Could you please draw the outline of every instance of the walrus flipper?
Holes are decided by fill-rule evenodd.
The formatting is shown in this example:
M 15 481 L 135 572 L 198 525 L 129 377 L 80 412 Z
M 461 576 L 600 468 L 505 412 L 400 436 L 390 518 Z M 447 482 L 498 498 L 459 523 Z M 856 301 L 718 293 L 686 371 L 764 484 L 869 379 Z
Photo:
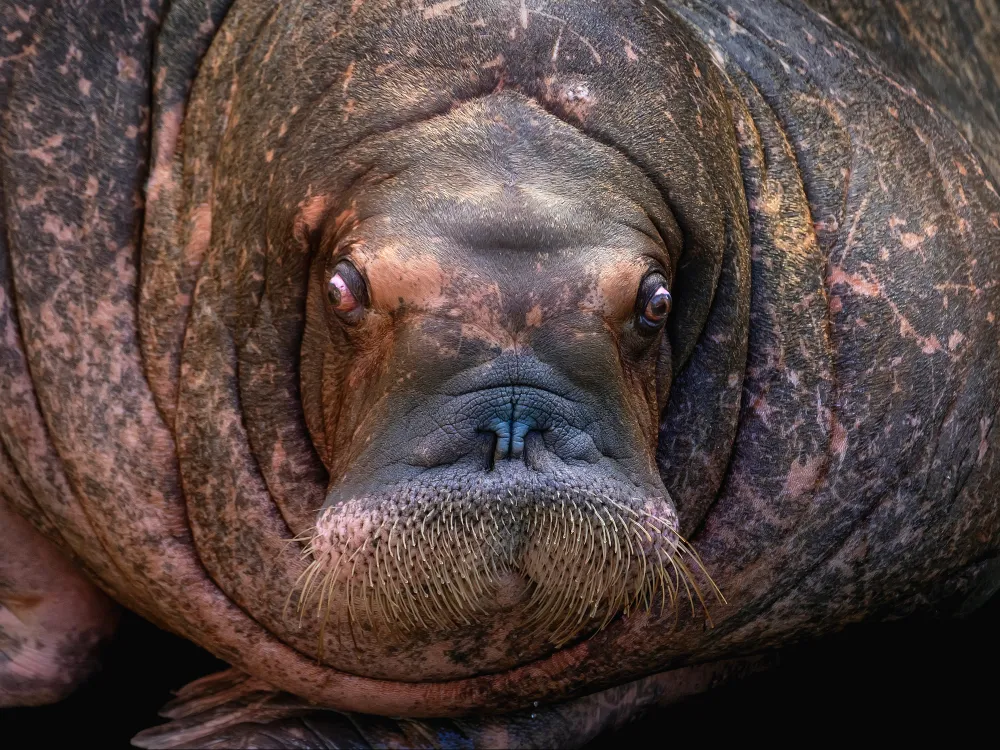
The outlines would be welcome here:
M 179 691 L 177 697 L 160 712 L 170 722 L 142 731 L 131 742 L 138 747 L 159 750 L 196 746 L 206 748 L 355 748 L 388 747 L 432 748 L 491 748 L 580 747 L 602 733 L 620 727 L 655 709 L 765 669 L 774 663 L 773 655 L 756 656 L 688 667 L 659 674 L 556 705 L 538 707 L 497 716 L 414 720 L 335 711 L 318 707 L 233 669 L 200 679 Z
M 4 496 L 18 489 L 0 484 L 0 528 L 2 535 L 0 546 L 0 707 L 39 705 L 62 700 L 99 667 L 101 647 L 115 630 L 118 608 L 99 590 L 50 542 L 39 534 L 5 502 Z

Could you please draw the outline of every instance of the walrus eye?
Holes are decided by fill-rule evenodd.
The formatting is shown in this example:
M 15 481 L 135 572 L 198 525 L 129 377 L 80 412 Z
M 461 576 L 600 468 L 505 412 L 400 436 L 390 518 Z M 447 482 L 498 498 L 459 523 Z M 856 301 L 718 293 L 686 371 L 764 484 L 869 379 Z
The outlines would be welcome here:
M 367 300 L 367 292 L 364 279 L 352 264 L 347 261 L 342 261 L 334 268 L 327 287 L 327 295 L 330 306 L 338 316 L 348 322 L 357 322 L 363 313 Z
M 645 277 L 640 288 L 640 293 L 637 301 L 639 330 L 649 333 L 655 333 L 664 325 L 670 312 L 672 304 L 672 297 L 666 285 L 666 280 L 662 275 L 655 273 Z

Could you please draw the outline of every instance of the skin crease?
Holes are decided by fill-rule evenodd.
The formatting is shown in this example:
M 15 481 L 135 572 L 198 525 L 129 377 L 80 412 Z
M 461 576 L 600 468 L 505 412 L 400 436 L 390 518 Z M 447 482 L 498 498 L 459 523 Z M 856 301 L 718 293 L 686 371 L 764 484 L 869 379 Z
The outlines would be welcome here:
M 147 747 L 236 742 L 265 726 L 275 743 L 301 737 L 303 716 L 323 717 L 316 736 L 341 744 L 576 744 L 632 715 L 756 668 L 742 657 L 857 622 L 940 608 L 992 589 L 998 543 L 996 395 L 1000 366 L 995 327 L 1000 210 L 996 184 L 996 47 L 986 32 L 996 4 L 916 3 L 907 19 L 888 2 L 796 2 L 589 2 L 317 3 L 110 4 L 94 0 L 66 9 L 43 1 L 1 10 L 3 223 L 0 256 L 0 431 L 5 500 L 120 602 L 227 659 L 238 670 L 195 687 Z M 389 512 L 422 518 L 409 502 L 441 503 L 443 487 L 513 487 L 532 502 L 489 527 L 520 552 L 481 600 L 495 608 L 467 624 L 369 627 L 336 597 L 332 622 L 293 605 L 317 539 L 356 552 Z M 549 502 L 555 487 L 601 491 L 669 521 L 657 533 L 686 536 L 725 597 L 700 607 L 642 606 L 564 644 L 522 627 L 532 586 L 541 591 L 572 545 L 539 541 L 518 524 Z M 656 341 L 631 339 L 643 276 L 655 266 L 669 285 L 674 309 Z M 350 326 L 330 309 L 325 288 L 339 259 L 350 258 L 366 283 L 370 307 Z M 345 509 L 340 537 L 316 521 L 323 508 Z M 430 549 L 475 549 L 476 531 Z M 915 33 L 923 13 L 940 20 L 930 37 Z M 430 720 L 348 719 L 338 711 Z M 895 46 L 883 47 L 883 25 L 903 29 Z M 576 525 L 597 516 L 574 499 Z

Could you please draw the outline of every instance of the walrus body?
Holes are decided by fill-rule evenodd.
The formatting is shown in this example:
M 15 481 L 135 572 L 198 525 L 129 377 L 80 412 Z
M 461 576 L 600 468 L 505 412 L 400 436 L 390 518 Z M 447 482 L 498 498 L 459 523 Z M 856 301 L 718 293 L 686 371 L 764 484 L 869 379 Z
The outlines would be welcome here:
M 972 608 L 997 588 L 1000 256 L 1000 61 L 997 4 L 842 2 L 520 2 L 509 0 L 176 3 L 127 6 L 95 0 L 63 8 L 47 2 L 1 8 L 3 81 L 0 390 L 4 514 L 19 513 L 0 556 L 3 703 L 51 700 L 73 686 L 114 616 L 112 606 L 49 548 L 54 542 L 112 599 L 203 646 L 241 670 L 190 687 L 166 728 L 144 736 L 147 746 L 253 740 L 256 721 L 268 735 L 338 743 L 448 744 L 456 731 L 481 744 L 579 743 L 638 712 L 754 667 L 747 657 L 860 620 Z M 24 616 L 41 601 L 75 607 L 74 620 Z M 424 723 L 343 717 L 339 712 L 427 718 Z

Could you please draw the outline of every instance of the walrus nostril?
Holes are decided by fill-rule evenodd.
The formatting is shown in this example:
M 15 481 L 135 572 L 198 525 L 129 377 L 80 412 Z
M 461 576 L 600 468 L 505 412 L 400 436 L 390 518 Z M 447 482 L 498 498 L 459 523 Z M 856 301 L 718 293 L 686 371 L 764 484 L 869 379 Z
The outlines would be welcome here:
M 478 450 L 484 470 L 491 471 L 494 469 L 498 438 L 497 433 L 490 431 L 482 431 L 477 442 Z
M 544 439 L 541 431 L 537 430 L 531 430 L 525 435 L 524 442 L 524 460 L 526 465 L 531 469 L 537 471 L 543 471 L 547 465 L 547 452 L 544 443 Z

